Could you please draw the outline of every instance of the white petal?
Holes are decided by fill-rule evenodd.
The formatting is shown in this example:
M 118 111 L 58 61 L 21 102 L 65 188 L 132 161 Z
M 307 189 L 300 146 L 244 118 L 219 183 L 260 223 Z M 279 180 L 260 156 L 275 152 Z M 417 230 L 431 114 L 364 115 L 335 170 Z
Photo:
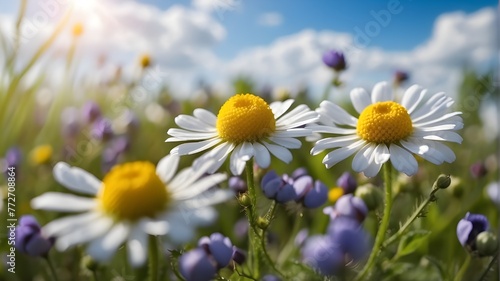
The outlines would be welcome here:
M 412 152 L 421 156 L 425 159 L 437 165 L 441 164 L 445 161 L 449 163 L 453 162 L 455 159 L 455 155 L 451 149 L 444 145 L 438 142 L 434 141 L 426 141 L 419 139 L 411 139 L 408 141 L 401 141 L 401 144 L 407 149 Z
M 197 226 L 190 220 L 192 217 L 190 212 L 184 212 L 179 212 L 173 213 L 168 216 L 167 220 L 171 226 L 172 230 L 168 233 L 168 238 L 172 243 L 177 244 L 183 244 L 193 239 L 195 233 L 193 228 Z
M 290 149 L 296 149 L 301 147 L 301 142 L 298 140 L 293 138 L 285 137 L 269 137 L 269 141 L 270 140 L 277 144 Z
M 243 161 L 247 161 L 251 159 L 253 156 L 255 152 L 254 153 L 253 145 L 249 142 L 243 142 L 240 150 L 238 153 L 238 157 L 242 159 Z
M 357 172 L 361 172 L 365 170 L 369 166 L 373 151 L 375 150 L 376 145 L 371 143 L 369 143 L 359 150 L 359 151 L 354 157 L 352 162 L 352 166 L 353 170 Z
M 393 99 L 392 93 L 389 89 L 387 82 L 383 81 L 378 83 L 373 87 L 372 94 L 372 103 L 374 103 L 386 101 L 392 101 Z
M 198 158 L 193 162 L 193 167 L 197 167 L 206 162 L 215 160 L 214 164 L 206 171 L 209 173 L 213 173 L 219 169 L 225 161 L 228 155 L 234 150 L 235 146 L 234 144 L 225 142 L 220 144 Z
M 227 176 L 224 174 L 215 174 L 209 175 L 204 177 L 196 182 L 188 186 L 184 189 L 180 190 L 173 194 L 174 199 L 179 200 L 185 200 L 197 196 L 212 187 L 213 187 L 227 179 Z
M 463 139 L 458 133 L 451 131 L 438 131 L 428 132 L 417 130 L 415 130 L 412 135 L 414 137 L 420 137 L 427 140 L 447 141 L 451 142 L 460 143 L 464 140 Z
M 145 262 L 147 257 L 148 245 L 148 236 L 139 226 L 135 226 L 132 230 L 127 242 L 127 254 L 129 262 L 132 267 L 136 268 L 142 266 Z
M 170 128 L 167 132 L 168 135 L 173 136 L 169 138 L 164 142 L 192 141 L 197 140 L 204 140 L 213 138 L 217 136 L 217 132 L 195 132 L 182 129 L 174 128 Z
M 130 232 L 130 225 L 123 223 L 119 223 L 115 225 L 104 235 L 91 242 L 87 248 L 87 253 L 95 260 L 100 262 L 104 262 L 110 260 L 113 255 L 117 250 L 120 245 L 125 241 L 127 237 Z
M 371 104 L 370 95 L 362 88 L 354 88 L 350 93 L 350 97 L 353 105 L 357 112 L 360 113 L 368 106 Z
M 103 216 L 101 213 L 95 212 L 87 212 L 82 214 L 70 216 L 65 217 L 54 220 L 50 222 L 42 228 L 42 232 L 46 237 L 59 236 L 66 234 L 80 227 L 80 226 L 89 224 Z
M 385 144 L 378 144 L 375 149 L 373 153 L 374 157 L 373 160 L 378 164 L 382 164 L 388 161 L 390 157 L 390 155 L 389 150 Z
M 213 132 L 217 129 L 213 126 L 207 125 L 207 123 L 203 122 L 199 119 L 188 115 L 180 115 L 175 118 L 175 123 L 180 127 L 191 131 L 200 132 Z
M 312 135 L 312 130 L 305 128 L 291 128 L 293 129 L 288 129 L 285 131 L 277 131 L 273 134 L 271 135 L 274 137 L 304 137 Z
M 78 227 L 73 229 L 63 236 L 57 237 L 55 245 L 58 250 L 63 251 L 74 245 L 81 244 L 85 243 L 103 235 L 113 226 L 113 219 L 109 217 L 103 216 L 94 221 L 87 224 L 83 224 Z
M 290 151 L 287 149 L 281 146 L 267 143 L 268 142 L 262 142 L 262 143 L 269 151 L 272 154 L 282 161 L 286 163 L 290 163 L 292 161 L 293 157 Z
M 335 124 L 345 125 L 349 125 L 355 127 L 357 124 L 357 119 L 349 114 L 349 113 L 339 106 L 329 101 L 324 101 L 320 103 L 320 108 L 318 109 L 318 113 L 322 115 L 325 115 L 331 119 L 332 119 Z
M 313 132 L 320 133 L 327 133 L 334 134 L 349 135 L 356 134 L 356 129 L 346 129 L 338 127 L 333 126 L 317 125 L 310 125 L 305 128 L 311 129 Z
M 94 208 L 97 204 L 96 200 L 92 198 L 82 197 L 71 194 L 62 193 L 56 192 L 47 192 L 31 200 L 31 207 L 34 209 L 41 209 L 54 211 L 69 212 L 77 212 L 86 211 Z
M 216 127 L 217 118 L 213 113 L 209 111 L 204 109 L 198 108 L 193 111 L 193 115 L 199 120 L 213 127 Z
M 53 169 L 53 174 L 56 180 L 63 185 L 69 189 L 73 191 L 86 194 L 95 195 L 100 188 L 102 183 L 95 177 L 91 174 L 82 169 L 75 167 L 71 167 L 66 163 L 62 162 L 58 162 Z
M 440 124 L 441 122 L 448 123 L 447 121 L 451 119 L 451 118 L 462 114 L 462 112 L 454 112 L 446 114 L 442 114 L 441 112 L 436 112 L 437 114 L 435 115 L 442 115 L 436 118 L 429 118 L 423 119 L 417 122 L 415 120 L 413 123 L 414 126 L 419 127 L 430 125 Z M 461 117 L 457 117 L 460 119 L 461 121 Z
M 233 175 L 240 175 L 243 171 L 247 162 L 243 159 L 245 158 L 241 156 L 241 152 L 243 145 L 244 144 L 238 144 L 240 145 L 236 146 L 233 152 L 230 157 L 230 169 Z
M 358 150 L 360 146 L 364 144 L 366 142 L 363 140 L 361 140 L 357 142 L 345 147 L 340 148 L 328 153 L 323 159 L 323 163 L 327 168 L 331 168 L 332 166 L 345 159 L 353 154 Z
M 266 168 L 269 167 L 271 161 L 269 152 L 267 148 L 261 144 L 256 142 L 253 144 L 255 152 L 255 160 L 258 166 L 262 168 Z
M 170 226 L 168 222 L 162 220 L 154 221 L 148 218 L 143 218 L 139 223 L 139 228 L 143 230 L 144 232 L 149 234 L 152 235 L 163 235 L 167 234 L 170 230 Z
M 408 114 L 411 114 L 418 106 L 425 95 L 427 90 L 423 90 L 420 86 L 415 84 L 406 90 L 401 103 L 407 110 Z
M 188 207 L 193 209 L 202 208 L 209 206 L 215 205 L 219 203 L 227 201 L 236 197 L 233 191 L 229 190 L 213 189 L 214 190 L 209 190 L 191 199 L 182 202 L 182 204 Z
M 190 143 L 185 143 L 173 148 L 170 153 L 172 154 L 185 155 L 191 155 L 202 151 L 210 148 L 222 141 L 220 138 L 213 138 L 215 139 L 211 139 L 203 141 Z
M 198 165 L 194 165 L 190 167 L 183 169 L 179 174 L 175 176 L 169 184 L 172 192 L 176 193 L 180 190 L 185 190 L 183 189 L 189 188 L 189 186 L 195 182 L 202 176 L 214 165 L 215 159 L 206 159 L 208 161 L 202 162 Z
M 316 155 L 325 150 L 331 148 L 342 147 L 350 145 L 354 143 L 360 139 L 358 136 L 354 135 L 353 136 L 349 136 L 335 137 L 325 138 L 318 141 L 316 143 L 312 149 L 311 152 L 312 155 Z
M 168 154 L 168 155 L 162 158 L 158 163 L 156 169 L 156 173 L 158 176 L 163 182 L 163 183 L 167 183 L 171 180 L 177 169 L 180 158 L 178 155 Z
M 390 159 L 393 166 L 399 171 L 404 173 L 409 176 L 415 175 L 418 170 L 418 164 L 416 160 L 411 153 L 395 144 L 391 144 L 389 148 L 390 152 Z
M 277 119 L 287 111 L 293 103 L 295 101 L 292 99 L 290 99 L 283 102 L 277 101 L 270 104 L 270 107 L 274 115 L 275 119 Z
M 363 171 L 363 174 L 367 177 L 375 177 L 380 171 L 382 165 L 381 163 L 377 163 L 374 161 L 372 161 L 368 164 L 370 165 Z

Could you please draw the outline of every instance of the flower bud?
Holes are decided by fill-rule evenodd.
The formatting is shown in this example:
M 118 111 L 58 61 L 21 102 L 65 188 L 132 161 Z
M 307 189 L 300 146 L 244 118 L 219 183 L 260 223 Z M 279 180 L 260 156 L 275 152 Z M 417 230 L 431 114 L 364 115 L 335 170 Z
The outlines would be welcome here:
M 473 214 L 468 212 L 464 218 L 460 220 L 457 226 L 457 236 L 460 243 L 469 250 L 474 251 L 477 249 L 476 244 L 476 238 L 478 234 L 482 232 L 487 231 L 489 227 L 489 223 L 487 219 L 484 215 L 480 214 Z
M 343 53 L 338 51 L 332 50 L 331 50 L 324 53 L 322 59 L 324 63 L 324 64 L 333 69 L 336 71 L 342 71 L 346 69 L 347 67 L 345 58 Z
M 491 232 L 487 231 L 485 231 L 478 234 L 475 241 L 477 250 L 479 255 L 479 256 L 483 257 L 488 256 L 492 256 L 497 252 L 498 246 L 498 240 L 496 236 L 496 235 Z
M 260 228 L 264 230 L 268 227 L 270 223 L 269 220 L 268 220 L 264 218 L 259 216 L 257 220 L 257 226 Z
M 247 195 L 249 194 L 244 193 L 242 194 L 238 197 L 239 204 L 240 203 L 242 206 L 247 207 L 252 205 L 251 200 L 249 196 Z
M 450 175 L 446 175 L 442 174 L 441 175 L 440 174 L 435 182 L 434 187 L 435 188 L 445 189 L 449 187 L 451 183 L 451 180 Z
M 362 186 L 361 186 L 356 189 L 355 196 L 361 198 L 364 202 L 368 209 L 369 211 L 374 210 L 378 208 L 383 202 L 383 196 L 381 192 L 378 188 L 371 184 L 367 184 Z
M 202 249 L 198 248 L 185 253 L 179 259 L 179 266 L 180 272 L 184 278 L 188 281 L 207 281 L 211 280 L 215 277 L 217 270 L 216 266 L 205 251 Z
M 31 256 L 39 257 L 46 256 L 54 243 L 54 239 L 45 237 L 41 234 L 41 230 L 40 226 L 37 221 L 33 216 L 29 215 L 25 215 L 20 218 L 19 223 L 15 230 L 16 234 L 15 238 L 16 240 L 15 246 L 18 250 Z

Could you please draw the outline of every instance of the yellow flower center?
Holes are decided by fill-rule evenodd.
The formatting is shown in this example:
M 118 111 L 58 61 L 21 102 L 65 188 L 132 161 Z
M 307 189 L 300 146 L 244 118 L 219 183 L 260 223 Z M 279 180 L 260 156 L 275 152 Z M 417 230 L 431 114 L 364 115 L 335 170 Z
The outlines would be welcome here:
M 413 129 L 411 117 L 403 106 L 393 101 L 386 101 L 384 102 L 379 102 L 370 105 L 363 110 L 358 119 L 357 134 L 364 140 L 375 143 L 393 143 L 404 139 L 410 135 Z
M 216 127 L 219 135 L 224 140 L 237 144 L 243 142 L 254 142 L 262 139 L 268 136 L 275 131 L 276 123 L 273 113 L 268 104 L 260 97 L 250 94 L 238 94 L 227 100 L 221 108 L 218 114 Z
M 132 162 L 115 166 L 105 177 L 103 181 L 103 187 L 99 196 L 100 204 L 105 212 L 121 219 L 135 220 L 144 217 L 152 217 L 158 212 L 165 209 L 170 199 L 167 188 L 156 174 L 155 167 L 151 162 Z
M 53 154 L 53 150 L 51 146 L 49 145 L 40 145 L 35 148 L 31 153 L 31 162 L 36 165 L 46 164 L 50 162 L 51 159 Z
M 330 189 L 328 193 L 328 200 L 333 203 L 335 203 L 344 193 L 343 189 L 340 187 L 334 187 Z

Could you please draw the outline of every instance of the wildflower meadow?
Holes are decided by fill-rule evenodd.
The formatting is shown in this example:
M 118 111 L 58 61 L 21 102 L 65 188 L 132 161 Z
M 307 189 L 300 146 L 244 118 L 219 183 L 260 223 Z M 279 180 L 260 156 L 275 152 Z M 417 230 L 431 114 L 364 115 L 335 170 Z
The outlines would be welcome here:
M 407 52 L 382 50 L 384 36 L 419 4 L 408 1 L 381 1 L 379 8 L 356 8 L 369 19 L 353 28 L 350 36 L 335 30 L 335 17 L 323 31 L 315 31 L 318 18 L 289 19 L 276 12 L 263 14 L 253 27 L 234 29 L 231 25 L 236 17 L 244 17 L 262 5 L 280 5 L 231 0 L 177 1 L 173 4 L 148 1 L 19 0 L 15 4 L 1 3 L 0 22 L 0 167 L 3 174 L 0 181 L 1 259 L 0 280 L 68 280 L 301 281 L 327 280 L 350 281 L 438 281 L 499 280 L 498 238 L 500 202 L 498 112 L 498 46 L 487 45 L 498 20 L 497 3 L 485 3 L 483 10 L 442 15 L 429 42 Z M 260 47 L 231 63 L 224 43 L 243 35 L 251 37 L 254 28 L 278 31 L 296 23 L 306 24 L 306 31 L 276 40 L 270 48 Z M 318 1 L 312 9 L 334 9 L 347 4 Z M 257 73 L 252 75 L 238 69 L 238 64 Z M 220 51 L 214 51 L 213 42 L 221 43 Z M 200 70 L 194 80 L 190 70 Z M 429 54 L 442 47 L 441 55 Z

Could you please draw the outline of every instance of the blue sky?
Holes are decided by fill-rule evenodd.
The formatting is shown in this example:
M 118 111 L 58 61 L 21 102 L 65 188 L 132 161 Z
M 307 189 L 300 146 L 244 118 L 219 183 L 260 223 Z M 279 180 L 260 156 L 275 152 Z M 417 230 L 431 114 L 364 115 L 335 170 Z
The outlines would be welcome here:
M 453 1 L 407 0 L 361 1 L 249 0 L 29 0 L 31 10 L 23 23 L 30 32 L 29 24 L 35 24 L 37 32 L 23 46 L 21 52 L 33 53 L 35 49 L 51 31 L 67 6 L 62 5 L 59 13 L 47 24 L 37 24 L 36 13 L 43 13 L 43 3 L 76 3 L 72 21 L 83 23 L 85 31 L 80 39 L 77 54 L 84 66 L 91 67 L 96 58 L 103 55 L 109 58 L 110 68 L 120 65 L 133 74 L 137 57 L 146 52 L 152 56 L 156 69 L 165 74 L 162 81 L 183 96 L 192 96 L 200 79 L 212 84 L 216 90 L 227 95 L 231 94 L 230 80 L 241 74 L 251 77 L 259 86 L 271 86 L 296 92 L 300 87 L 308 86 L 314 96 L 320 96 L 325 84 L 331 80 L 332 72 L 320 62 L 322 53 L 330 49 L 349 50 L 353 45 L 356 50 L 346 55 L 349 67 L 342 75 L 346 86 L 339 91 L 347 92 L 355 86 L 369 87 L 381 80 L 390 80 L 395 70 L 404 70 L 410 73 L 410 83 L 418 83 L 434 91 L 456 92 L 464 67 L 476 69 L 490 69 L 498 60 L 498 13 L 496 1 Z M 11 33 L 19 1 L 1 1 L 0 6 L 0 32 Z M 54 48 L 64 53 L 71 41 L 70 32 L 63 35 Z M 369 41 L 359 48 L 360 33 L 367 34 Z M 390 21 L 380 23 L 375 17 L 390 14 Z M 46 58 L 53 68 L 56 64 L 50 58 Z
M 243 49 L 253 46 L 269 44 L 278 37 L 293 34 L 307 28 L 318 30 L 332 30 L 355 34 L 355 26 L 363 30 L 368 22 L 374 20 L 372 11 L 376 13 L 382 10 L 387 10 L 388 1 L 359 0 L 355 1 L 312 1 L 298 0 L 294 1 L 286 0 L 239 0 L 240 8 L 234 11 L 226 11 L 221 16 L 221 22 L 226 29 L 228 39 L 221 43 L 216 50 L 221 57 L 230 58 Z M 370 41 L 370 46 L 382 48 L 386 50 L 408 50 L 423 42 L 431 36 L 433 25 L 437 17 L 444 13 L 456 11 L 473 12 L 485 7 L 497 7 L 497 1 L 488 0 L 470 1 L 458 1 L 446 0 L 442 1 L 422 0 L 402 0 L 393 2 L 402 9 L 400 13 L 391 15 L 391 21 L 379 34 Z M 258 24 L 257 20 L 261 14 L 270 12 L 279 13 L 284 17 L 281 25 L 266 28 Z M 191 4 L 186 0 L 139 0 L 139 2 L 146 3 L 165 9 L 175 4 L 184 5 Z

